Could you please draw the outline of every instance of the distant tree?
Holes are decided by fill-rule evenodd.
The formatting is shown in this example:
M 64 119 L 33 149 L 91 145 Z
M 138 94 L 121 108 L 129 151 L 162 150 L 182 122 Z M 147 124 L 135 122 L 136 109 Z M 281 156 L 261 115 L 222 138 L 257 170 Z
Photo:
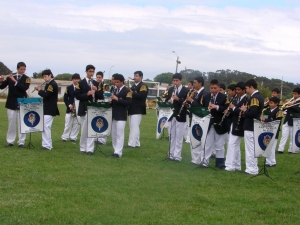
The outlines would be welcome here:
M 68 73 L 62 73 L 64 74 L 59 74 L 55 76 L 55 80 L 72 80 L 72 74 Z
M 42 72 L 43 70 L 41 70 L 38 72 L 34 72 L 33 74 L 33 78 L 37 79 L 38 78 L 44 78 L 42 76 Z M 47 67 L 46 69 L 43 69 L 45 70 L 48 69 Z
M 150 79 L 144 79 L 146 80 L 142 80 L 149 86 L 147 87 L 151 88 L 155 87 L 155 84 L 153 83 L 147 83 L 150 82 L 154 82 Z
M 155 82 L 166 83 L 170 84 L 172 83 L 172 79 L 173 73 L 169 72 L 165 72 L 167 73 L 162 73 L 158 75 L 155 78 L 154 76 L 154 80 Z
M 8 70 L 8 68 L 4 63 L 0 62 L 0 75 L 6 75 L 12 72 L 9 68 Z

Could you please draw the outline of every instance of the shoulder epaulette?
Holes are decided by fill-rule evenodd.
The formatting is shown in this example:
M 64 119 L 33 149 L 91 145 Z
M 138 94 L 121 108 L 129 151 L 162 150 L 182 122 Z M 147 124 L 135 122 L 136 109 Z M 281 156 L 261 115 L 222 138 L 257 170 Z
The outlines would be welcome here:
M 147 91 L 147 89 L 146 85 L 143 84 L 140 88 L 140 91 Z
M 67 94 L 68 94 L 68 89 L 66 88 L 64 93 Z
M 132 98 L 132 92 L 129 91 L 126 95 L 126 98 Z
M 276 115 L 276 118 L 283 118 L 284 116 L 283 111 L 281 110 L 279 110 Z
M 30 78 L 26 78 L 25 83 L 31 84 L 29 83 L 31 83 L 31 79 Z
M 79 84 L 76 84 L 75 87 L 76 89 L 80 89 Z
M 47 89 L 47 91 L 52 92 L 53 92 L 53 86 L 51 85 L 49 85 Z
M 259 106 L 259 102 L 257 98 L 252 98 L 250 103 L 250 107 L 253 106 Z
M 226 103 L 224 104 L 229 104 L 230 102 L 229 98 L 228 97 L 227 95 L 226 99 Z

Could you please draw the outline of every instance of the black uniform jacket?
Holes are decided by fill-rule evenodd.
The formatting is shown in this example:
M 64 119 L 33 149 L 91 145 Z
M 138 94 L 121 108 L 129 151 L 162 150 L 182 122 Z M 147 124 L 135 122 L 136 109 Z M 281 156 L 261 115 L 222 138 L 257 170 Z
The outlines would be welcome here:
M 132 92 L 132 102 L 128 109 L 128 115 L 141 114 L 145 115 L 146 113 L 146 102 L 148 93 L 148 89 L 147 85 L 142 82 L 140 82 L 136 87 L 135 83 L 131 88 Z
M 281 114 L 278 106 L 274 109 L 274 110 L 269 113 L 268 118 L 263 121 L 266 122 L 271 122 L 275 120 L 280 120 L 280 123 L 276 134 L 275 139 L 278 139 L 280 128 L 281 127 L 282 113 Z
M 293 106 L 287 109 L 287 111 L 286 116 L 284 120 L 284 125 L 287 121 L 289 126 L 293 126 L 293 114 L 298 113 L 300 113 L 300 105 L 295 105 L 297 106 Z M 299 102 L 298 100 L 297 103 Z
M 111 105 L 112 103 L 112 119 L 116 120 L 125 121 L 127 120 L 127 110 L 130 105 L 132 102 L 132 94 L 128 88 L 124 86 L 123 87 L 118 94 L 115 95 L 118 97 L 118 100 L 112 100 Z
M 98 89 L 95 93 L 95 98 L 94 100 L 92 95 L 89 95 L 88 97 L 87 93 L 91 90 L 91 86 L 88 83 L 86 79 L 87 78 L 85 78 L 80 81 L 79 82 L 77 86 L 76 84 L 76 89 L 75 93 L 76 99 L 80 100 L 79 101 L 78 114 L 78 116 L 83 116 L 86 114 L 87 110 L 87 105 L 86 105 L 89 101 L 90 103 L 94 102 L 97 102 L 98 99 L 103 99 L 103 91 L 101 90 L 99 90 L 99 86 L 98 82 L 94 81 L 93 80 L 93 85 L 98 87 Z
M 189 91 L 189 89 L 183 86 L 182 87 L 180 91 L 177 96 L 178 96 L 179 100 L 180 101 L 173 101 L 174 110 L 173 111 L 173 115 L 171 116 L 169 121 L 172 120 L 173 117 L 175 117 L 178 122 L 186 122 L 186 118 L 187 108 L 185 107 L 183 107 L 183 109 L 180 114 L 179 113 L 180 110 L 182 105 L 186 98 L 187 94 Z M 174 91 L 174 87 L 170 87 L 168 91 L 168 96 L 166 97 L 165 102 L 169 102 L 167 101 L 172 98 L 173 92 L 175 93 Z M 179 114 L 179 116 L 177 115 Z
M 209 130 L 212 125 L 213 125 L 217 134 L 224 134 L 228 132 L 228 126 L 226 125 L 226 121 L 224 121 L 228 118 L 225 118 L 222 124 L 222 126 L 218 125 L 221 121 L 224 114 L 222 113 L 228 108 L 229 102 L 226 95 L 222 93 L 219 92 L 216 96 L 216 98 L 214 104 L 219 106 L 219 108 L 218 110 L 214 109 L 211 110 L 211 118 L 209 126 Z M 204 107 L 208 107 L 212 97 L 211 98 L 211 93 L 204 94 L 202 102 Z
M 66 90 L 64 94 L 64 102 L 67 108 L 66 111 L 66 113 L 70 113 L 71 112 L 69 106 L 69 105 L 73 105 L 75 102 L 75 87 L 72 83 L 72 85 L 67 86 Z
M 202 97 L 205 93 L 206 95 L 204 88 L 198 93 L 200 94 L 196 93 L 194 94 L 192 103 L 190 103 L 190 107 L 201 107 L 202 105 L 202 101 L 201 103 L 202 99 Z
M 243 125 L 245 117 L 241 114 L 240 120 L 238 124 L 238 122 L 241 111 L 240 108 L 242 105 L 246 105 L 248 101 L 248 99 L 246 95 L 237 103 L 238 102 L 236 102 L 234 110 L 232 110 L 231 114 L 232 126 L 232 130 L 231 132 L 233 135 L 243 137 L 244 135 Z M 237 129 L 238 126 L 238 131 Z
M 57 104 L 58 98 L 58 86 L 56 82 L 53 79 L 45 85 L 45 89 L 43 90 L 41 90 L 37 93 L 43 98 L 43 103 L 44 115 L 49 115 L 54 116 L 59 115 L 59 112 Z
M 253 131 L 254 129 L 254 119 L 260 120 L 261 115 L 264 105 L 264 99 L 262 95 L 258 92 L 255 92 L 248 100 L 248 108 L 244 113 L 245 119 L 243 125 L 243 126 L 244 131 Z
M 7 87 L 8 85 L 8 94 L 5 107 L 8 109 L 15 110 L 19 108 L 17 100 L 17 98 L 27 98 L 27 94 L 26 92 L 29 87 L 31 81 L 29 77 L 27 75 L 23 74 L 19 79 L 19 80 L 15 86 L 15 83 L 9 77 L 0 84 L 0 89 L 3 89 Z M 15 74 L 14 77 L 17 81 L 17 77 Z

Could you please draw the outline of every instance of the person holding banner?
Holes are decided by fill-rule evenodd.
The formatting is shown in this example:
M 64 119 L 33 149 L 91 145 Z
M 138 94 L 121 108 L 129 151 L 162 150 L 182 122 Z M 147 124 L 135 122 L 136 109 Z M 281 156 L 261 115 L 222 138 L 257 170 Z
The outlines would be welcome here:
M 7 108 L 8 122 L 8 129 L 6 137 L 7 144 L 6 147 L 10 147 L 14 146 L 14 143 L 16 138 L 17 128 L 18 130 L 18 146 L 23 149 L 26 137 L 26 134 L 21 134 L 20 129 L 20 125 L 19 106 L 16 98 L 27 98 L 27 91 L 30 85 L 31 81 L 28 76 L 24 74 L 26 70 L 26 64 L 23 62 L 19 62 L 17 65 L 17 73 L 7 75 L 6 79 L 2 76 L 0 76 L 0 89 L 4 89 L 8 86 L 8 94 L 5 106 Z
M 169 132 L 169 138 L 170 146 L 168 158 L 171 160 L 180 161 L 182 160 L 181 154 L 182 150 L 183 139 L 184 133 L 184 126 L 186 122 L 186 118 L 187 108 L 185 107 L 182 108 L 182 104 L 183 104 L 189 91 L 188 89 L 181 84 L 182 79 L 182 75 L 179 73 L 175 73 L 173 76 L 173 87 L 169 88 L 168 95 L 164 101 L 172 103 L 174 107 L 174 111 L 168 122 L 169 122 L 168 130 Z
M 52 144 L 51 129 L 54 117 L 54 116 L 59 115 L 59 112 L 57 104 L 58 96 L 58 86 L 54 79 L 53 75 L 50 69 L 49 69 L 42 71 L 42 75 L 46 83 L 45 88 L 43 91 L 41 85 L 34 88 L 38 91 L 38 94 L 43 98 L 44 120 L 44 130 L 42 133 L 42 149 L 45 150 L 52 150 L 53 147 Z
M 112 143 L 114 151 L 114 153 L 110 156 L 117 158 L 122 157 L 122 152 L 124 144 L 124 133 L 127 117 L 127 110 L 130 105 L 132 101 L 132 94 L 128 88 L 124 86 L 124 76 L 120 74 L 114 74 L 114 84 L 116 88 L 116 90 L 112 96 L 111 95 L 112 115 Z
M 91 156 L 94 152 L 94 138 L 88 138 L 88 125 L 89 127 L 87 116 L 87 103 L 89 102 L 91 103 L 96 102 L 96 99 L 103 99 L 103 93 L 101 92 L 97 92 L 97 90 L 98 82 L 96 87 L 93 83 L 93 82 L 92 78 L 95 72 L 95 67 L 92 65 L 87 65 L 86 68 L 86 77 L 80 81 L 76 87 L 75 95 L 76 97 L 79 101 L 78 114 L 81 118 L 81 128 L 80 147 L 80 151 L 81 153 L 85 153 Z
M 201 107 L 202 105 L 202 96 L 203 96 L 205 92 L 204 87 L 204 81 L 203 77 L 199 76 L 195 78 L 194 77 L 193 85 L 195 94 L 194 94 L 193 98 L 189 96 L 187 96 L 186 101 L 187 99 L 188 108 L 193 107 Z M 190 141 L 191 159 L 192 157 L 191 163 L 194 164 L 200 164 L 201 158 L 201 151 L 202 149 L 200 144 L 197 148 L 193 148 L 192 144 Z
M 293 153 L 292 148 L 292 143 L 293 139 L 292 135 L 293 125 L 293 114 L 298 113 L 300 113 L 300 106 L 295 104 L 300 102 L 300 88 L 298 87 L 294 89 L 293 90 L 293 97 L 289 102 L 285 104 L 285 108 L 282 110 L 287 110 L 286 116 L 282 127 L 282 136 L 280 141 L 278 150 L 277 154 L 283 154 L 285 147 L 285 145 L 287 141 L 289 136 L 290 136 L 290 140 L 289 144 L 288 153 L 291 154 Z
M 278 106 L 280 101 L 279 98 L 275 97 L 271 97 L 269 100 L 269 104 L 270 112 L 268 116 L 268 118 L 263 120 L 265 122 L 271 122 L 275 120 L 279 120 L 280 122 L 275 138 L 275 142 L 274 140 L 271 150 L 271 154 L 269 158 L 268 156 L 266 159 L 266 166 L 271 167 L 276 166 L 275 150 L 277 145 L 277 142 L 279 134 L 281 123 L 281 122 L 283 115 L 282 111 L 278 108 L 280 107 Z
M 78 134 L 80 125 L 76 114 L 75 103 L 75 94 L 76 86 L 80 80 L 80 75 L 76 73 L 72 75 L 72 84 L 68 86 L 67 87 L 64 94 L 64 102 L 66 106 L 65 124 L 64 131 L 61 137 L 62 141 L 66 141 L 70 138 L 71 142 L 75 143 L 77 139 Z
M 240 146 L 241 140 L 244 135 L 243 125 L 244 119 L 244 118 L 240 109 L 241 105 L 246 105 L 247 101 L 247 97 L 245 93 L 245 83 L 243 82 L 238 82 L 235 86 L 235 92 L 237 95 L 237 101 L 233 102 L 229 105 L 229 109 L 231 112 L 231 118 L 232 122 L 230 128 L 229 136 L 228 141 L 226 158 L 225 165 L 226 166 L 225 170 L 228 171 L 232 171 L 241 170 L 241 161 Z
M 206 139 L 205 148 L 202 154 L 201 158 L 204 158 L 206 162 L 202 166 L 208 166 L 210 158 L 214 149 L 216 152 L 216 157 L 215 166 L 221 169 L 225 169 L 224 160 L 224 148 L 226 133 L 228 132 L 228 128 L 222 124 L 220 124 L 222 120 L 224 114 L 223 113 L 227 108 L 229 104 L 229 101 L 226 95 L 220 92 L 219 83 L 217 79 L 210 80 L 210 93 L 203 95 L 203 106 L 209 108 L 211 115 L 208 134 Z M 224 120 L 224 124 L 227 122 Z M 227 120 L 226 116 L 225 120 Z
M 132 148 L 139 147 L 140 147 L 140 129 L 139 127 L 141 122 L 142 116 L 146 114 L 146 103 L 148 92 L 148 86 L 144 83 L 142 82 L 143 76 L 143 75 L 142 71 L 137 71 L 135 72 L 134 73 L 134 79 L 135 83 L 130 89 L 130 90 L 132 94 L 132 102 L 128 109 L 129 121 L 129 126 L 130 130 L 128 142 L 128 146 L 126 146 Z
M 246 167 L 245 174 L 249 174 L 256 175 L 258 174 L 258 161 L 255 157 L 254 144 L 254 119 L 260 120 L 261 113 L 264 107 L 264 99 L 257 89 L 257 82 L 253 79 L 249 79 L 251 80 L 246 81 L 245 86 L 247 94 L 251 96 L 248 101 L 248 106 L 244 105 L 239 108 L 243 111 L 243 115 L 245 116 L 244 124 L 243 124 L 245 144 L 245 153 Z

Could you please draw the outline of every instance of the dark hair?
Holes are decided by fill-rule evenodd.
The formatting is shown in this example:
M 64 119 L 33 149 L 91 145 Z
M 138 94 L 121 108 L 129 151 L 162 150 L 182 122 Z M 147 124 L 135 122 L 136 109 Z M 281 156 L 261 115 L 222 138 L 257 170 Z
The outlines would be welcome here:
M 210 81 L 210 85 L 219 85 L 219 83 L 217 79 L 213 79 Z
M 26 67 L 26 64 L 23 62 L 18 62 L 17 65 L 17 69 L 19 69 L 21 67 Z
M 300 94 L 300 88 L 299 87 L 295 87 L 297 88 L 294 88 L 292 92 L 296 92 L 296 93 Z
M 99 71 L 96 73 L 96 77 L 97 75 L 101 75 L 102 79 L 104 75 L 103 72 Z
M 89 64 L 89 65 L 86 66 L 86 72 L 91 69 L 95 70 L 95 67 L 94 66 Z
M 197 76 L 199 77 L 195 77 L 194 80 L 195 80 L 199 83 L 202 83 L 201 86 L 204 86 L 204 80 L 202 76 Z
M 235 85 L 236 87 L 237 88 L 241 88 L 239 89 L 245 90 L 245 83 L 243 82 L 239 82 Z
M 138 74 L 140 76 L 138 77 L 143 77 L 143 72 L 141 71 L 137 71 L 135 72 L 134 73 L 134 74 Z
M 251 86 L 255 89 L 257 89 L 257 83 L 254 79 L 250 79 L 245 82 L 245 87 L 251 87 Z
M 182 80 L 182 75 L 180 73 L 176 73 L 174 74 L 172 79 L 177 79 Z
M 80 75 L 77 73 L 76 73 L 72 75 L 72 80 L 75 79 L 80 79 Z
M 224 90 L 226 90 L 226 87 L 224 83 L 220 83 L 219 86 L 221 88 Z
M 50 69 L 45 69 L 47 70 L 42 71 L 42 76 L 47 75 L 51 75 L 52 79 L 54 77 L 53 74 Z
M 269 100 L 270 103 L 271 101 L 275 103 L 279 103 L 280 102 L 279 98 L 275 97 L 271 97 Z
M 114 80 L 118 80 L 124 83 L 124 79 L 125 80 L 123 75 L 121 74 L 114 74 Z
M 192 85 L 193 85 L 193 81 L 189 81 L 188 83 Z
M 235 84 L 231 84 L 226 88 L 233 91 L 235 91 L 236 85 Z
M 280 92 L 281 91 L 277 88 L 275 88 L 270 91 L 272 92 L 276 92 L 278 95 Z

